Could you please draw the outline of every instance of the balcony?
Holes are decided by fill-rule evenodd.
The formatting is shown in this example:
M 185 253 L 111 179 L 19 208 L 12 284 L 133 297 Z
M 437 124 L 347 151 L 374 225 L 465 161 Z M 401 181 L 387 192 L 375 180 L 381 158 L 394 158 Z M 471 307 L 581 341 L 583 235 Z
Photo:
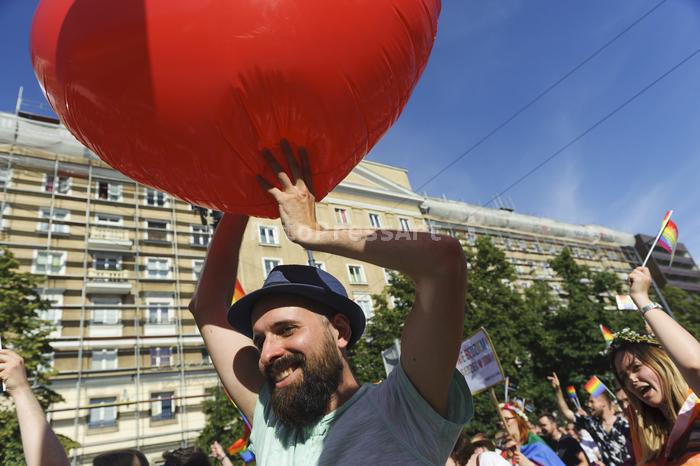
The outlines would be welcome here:
M 132 286 L 129 280 L 129 272 L 125 270 L 105 270 L 89 269 L 86 284 L 86 292 L 93 294 L 110 294 L 112 295 L 129 294 Z
M 130 250 L 132 246 L 132 242 L 129 238 L 129 234 L 128 230 L 105 227 L 94 226 L 90 228 L 90 232 L 88 240 L 88 246 L 90 249 L 105 250 Z

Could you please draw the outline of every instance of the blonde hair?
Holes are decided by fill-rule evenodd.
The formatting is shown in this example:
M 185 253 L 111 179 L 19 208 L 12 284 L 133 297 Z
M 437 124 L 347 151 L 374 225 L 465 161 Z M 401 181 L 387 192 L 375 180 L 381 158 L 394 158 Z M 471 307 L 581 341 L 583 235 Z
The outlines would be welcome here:
M 641 447 L 641 458 L 637 458 L 637 464 L 643 464 L 651 461 L 660 456 L 664 448 L 667 437 L 680 409 L 688 396 L 688 385 L 668 355 L 662 348 L 647 343 L 630 343 L 622 346 L 611 355 L 612 368 L 616 378 L 628 397 L 630 403 L 634 408 L 638 429 L 639 443 Z M 617 356 L 624 356 L 625 352 L 635 357 L 644 365 L 650 368 L 658 376 L 662 393 L 662 407 L 652 407 L 643 402 L 633 393 L 628 390 L 622 376 L 618 373 L 615 363 Z M 672 418 L 668 419 L 664 416 L 664 412 L 669 413 Z

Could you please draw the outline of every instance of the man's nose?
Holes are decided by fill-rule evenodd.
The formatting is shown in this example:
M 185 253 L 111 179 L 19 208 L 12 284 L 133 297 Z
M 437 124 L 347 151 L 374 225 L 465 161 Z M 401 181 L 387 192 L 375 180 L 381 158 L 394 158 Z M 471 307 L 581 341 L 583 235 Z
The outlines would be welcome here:
M 282 346 L 276 338 L 272 337 L 266 339 L 261 350 L 261 354 L 260 361 L 263 367 L 265 367 L 280 357 L 284 354 L 284 350 Z

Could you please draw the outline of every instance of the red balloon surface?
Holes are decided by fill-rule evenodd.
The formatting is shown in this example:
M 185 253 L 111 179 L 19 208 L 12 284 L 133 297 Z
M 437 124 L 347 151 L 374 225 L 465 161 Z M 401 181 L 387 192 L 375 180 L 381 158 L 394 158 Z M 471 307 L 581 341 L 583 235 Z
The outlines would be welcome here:
M 426 64 L 434 41 L 441 0 L 42 0 L 36 10 L 31 35 L 31 52 L 35 73 L 52 107 L 75 136 L 111 166 L 134 179 L 192 203 L 224 211 L 271 217 L 279 216 L 275 202 L 255 181 L 258 173 L 273 181 L 274 177 L 259 152 L 266 147 L 278 151 L 281 138 L 289 140 L 293 148 L 304 147 L 308 150 L 316 198 L 323 199 L 352 169 L 399 117 Z

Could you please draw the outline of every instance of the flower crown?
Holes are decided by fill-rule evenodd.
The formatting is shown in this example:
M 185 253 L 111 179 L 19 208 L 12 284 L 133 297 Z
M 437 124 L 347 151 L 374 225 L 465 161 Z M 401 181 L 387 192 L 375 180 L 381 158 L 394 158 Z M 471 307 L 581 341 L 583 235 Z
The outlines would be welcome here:
M 515 402 L 509 402 L 505 403 L 500 403 L 498 408 L 508 410 L 512 412 L 526 421 L 529 422 L 529 420 L 526 414 L 521 406 Z
M 621 331 L 614 333 L 614 337 L 607 349 L 607 353 L 611 355 L 624 346 L 628 344 L 646 344 L 658 347 L 662 347 L 657 339 L 650 335 L 637 333 L 629 328 L 623 328 Z

